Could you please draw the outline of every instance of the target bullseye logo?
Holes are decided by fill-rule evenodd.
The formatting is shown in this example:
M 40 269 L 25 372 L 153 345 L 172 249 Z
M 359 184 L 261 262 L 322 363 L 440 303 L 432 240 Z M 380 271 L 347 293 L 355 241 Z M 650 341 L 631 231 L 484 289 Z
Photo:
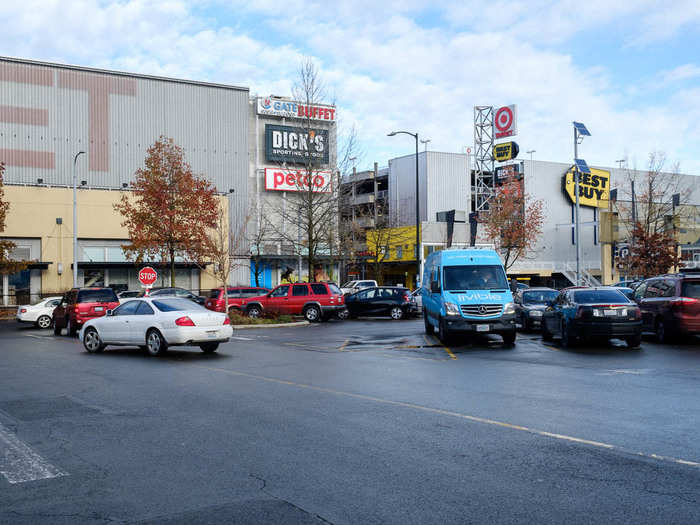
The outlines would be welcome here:
M 517 135 L 516 126 L 516 108 L 514 104 L 510 106 L 504 106 L 499 108 L 496 112 L 494 118 L 495 134 L 495 138 L 501 138 Z

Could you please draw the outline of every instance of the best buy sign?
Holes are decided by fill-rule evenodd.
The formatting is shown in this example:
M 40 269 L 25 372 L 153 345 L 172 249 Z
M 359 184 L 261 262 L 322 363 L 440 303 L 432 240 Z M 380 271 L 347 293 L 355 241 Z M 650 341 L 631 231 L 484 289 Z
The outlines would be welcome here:
M 609 204 L 609 197 L 611 177 L 609 171 L 593 168 L 591 168 L 591 174 L 580 174 L 579 185 L 579 201 L 580 205 L 585 206 L 603 208 L 607 209 Z M 564 191 L 569 197 L 573 204 L 576 202 L 575 187 L 575 181 L 572 167 L 564 176 Z

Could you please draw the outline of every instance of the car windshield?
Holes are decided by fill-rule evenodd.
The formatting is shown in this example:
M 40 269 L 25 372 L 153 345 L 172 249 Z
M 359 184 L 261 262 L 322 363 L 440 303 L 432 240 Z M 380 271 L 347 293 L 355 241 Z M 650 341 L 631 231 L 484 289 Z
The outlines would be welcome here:
M 162 312 L 183 311 L 208 311 L 207 309 L 198 304 L 186 299 L 176 299 L 161 299 L 153 301 L 153 305 Z
M 342 293 L 341 291 L 336 284 L 330 283 L 329 282 L 328 286 L 332 293 L 338 295 Z
M 209 294 L 209 298 L 215 299 L 219 297 L 220 291 L 219 289 L 213 289 L 215 290 L 211 290 Z M 229 295 L 232 291 L 230 288 L 228 291 Z
M 80 303 L 89 303 L 112 302 L 118 302 L 118 299 L 115 293 L 112 289 L 91 289 L 87 290 L 79 290 L 77 302 Z
M 551 291 L 543 290 L 538 291 L 527 291 L 523 293 L 523 304 L 529 305 L 534 304 L 546 304 L 554 300 L 558 296 L 558 292 L 553 290 Z
M 353 286 L 356 282 L 357 281 L 349 281 L 342 285 L 343 288 L 349 288 Z
M 444 289 L 450 291 L 482 290 L 501 289 L 506 290 L 508 287 L 505 274 L 503 268 L 499 265 L 471 265 L 469 266 L 447 266 L 443 268 L 444 280 Z
M 622 303 L 629 302 L 627 298 L 619 290 L 583 290 L 574 292 L 574 301 L 579 304 L 611 303 Z
M 681 296 L 684 297 L 691 298 L 700 299 L 700 280 L 696 281 L 683 281 L 681 289 Z

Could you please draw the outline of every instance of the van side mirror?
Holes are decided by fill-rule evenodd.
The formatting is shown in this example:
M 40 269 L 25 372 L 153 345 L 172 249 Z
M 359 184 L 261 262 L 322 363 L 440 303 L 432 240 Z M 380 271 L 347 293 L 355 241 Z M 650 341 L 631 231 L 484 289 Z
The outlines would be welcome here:
M 440 285 L 439 281 L 435 280 L 433 281 L 431 281 L 431 285 L 430 288 L 432 293 L 440 293 L 441 289 L 440 290 Z

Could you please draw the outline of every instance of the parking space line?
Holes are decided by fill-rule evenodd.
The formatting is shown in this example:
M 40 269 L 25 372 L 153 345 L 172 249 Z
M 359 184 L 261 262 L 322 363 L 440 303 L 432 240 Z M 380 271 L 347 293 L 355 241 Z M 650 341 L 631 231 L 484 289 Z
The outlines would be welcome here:
M 442 347 L 450 357 L 453 360 L 457 360 L 457 356 L 446 346 L 439 344 L 438 346 Z M 424 339 L 425 339 L 426 343 L 432 346 L 436 346 L 428 340 L 428 335 L 427 337 L 424 333 L 423 335 Z M 436 339 L 439 343 L 441 343 L 437 337 L 435 336 L 430 336 Z
M 640 457 L 692 467 L 700 468 L 700 462 L 650 453 L 630 451 L 612 444 L 570 436 L 563 434 L 549 432 L 511 423 L 420 405 L 413 403 L 391 400 L 367 395 L 348 392 L 306 384 L 232 370 L 193 364 L 191 366 L 212 371 L 283 385 L 372 402 L 386 405 L 412 409 L 423 412 L 441 415 L 473 422 L 527 433 L 538 436 L 609 450 Z
M 339 349 L 337 349 L 341 352 L 344 351 L 345 347 L 349 344 L 350 340 L 351 339 L 346 339 Z
M 0 473 L 6 478 L 9 483 L 14 484 L 43 479 L 47 479 L 69 475 L 51 464 L 45 460 L 30 447 L 19 439 L 16 435 L 8 430 L 0 422 Z

